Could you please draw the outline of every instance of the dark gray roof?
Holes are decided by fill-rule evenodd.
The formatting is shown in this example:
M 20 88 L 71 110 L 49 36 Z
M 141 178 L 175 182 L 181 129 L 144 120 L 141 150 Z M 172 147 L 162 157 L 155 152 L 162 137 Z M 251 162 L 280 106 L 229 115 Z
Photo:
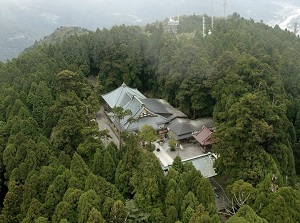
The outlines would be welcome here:
M 177 140 L 180 140 L 184 138 L 188 138 L 188 137 L 192 136 L 192 132 L 196 131 L 196 127 L 191 124 L 189 119 L 185 118 L 177 118 L 173 120 L 168 124 L 168 128 L 172 137 Z
M 205 118 L 201 118 L 194 120 L 192 120 L 190 121 L 192 125 L 194 125 L 197 129 L 197 131 L 202 129 L 204 126 L 211 129 L 212 128 L 214 128 L 214 123 L 213 118 L 209 117 L 203 117 Z
M 168 132 L 168 135 L 172 138 L 176 140 L 181 140 L 190 138 L 192 135 L 192 133 L 191 132 L 179 135 L 178 135 L 174 132 L 171 130 Z
M 156 113 L 165 114 L 170 114 L 170 112 L 167 106 L 168 106 L 168 103 L 166 104 L 162 102 L 164 100 L 160 99 L 147 98 L 145 99 L 141 99 L 141 100 L 146 106 L 148 108 L 152 111 Z
M 195 120 L 191 120 L 186 118 L 177 118 L 173 120 L 168 124 L 168 128 L 170 136 L 176 140 L 186 139 L 187 138 L 191 137 L 193 132 L 200 130 L 205 126 L 209 128 L 215 127 L 214 126 L 213 119 L 211 118 L 203 118 Z
M 145 105 L 148 108 L 152 111 L 165 117 L 169 119 L 170 121 L 177 117 L 180 118 L 187 118 L 187 114 L 186 116 L 184 113 L 170 105 L 168 102 L 162 99 L 147 98 L 145 99 L 141 99 L 141 100 Z
M 141 130 L 142 127 L 147 124 L 148 125 L 152 126 L 155 130 L 159 130 L 167 121 L 166 119 L 161 116 L 151 116 L 147 117 L 139 118 L 137 122 L 134 122 L 130 124 L 128 123 L 126 123 L 125 128 L 130 131 Z

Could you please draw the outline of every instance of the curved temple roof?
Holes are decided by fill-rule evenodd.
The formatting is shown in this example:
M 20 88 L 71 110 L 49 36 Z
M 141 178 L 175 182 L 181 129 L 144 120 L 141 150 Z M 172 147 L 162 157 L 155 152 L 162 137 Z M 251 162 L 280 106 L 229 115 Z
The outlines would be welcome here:
M 128 87 L 124 82 L 120 87 L 106 94 L 102 95 L 102 97 L 110 107 L 110 108 L 117 107 L 122 107 L 130 101 L 134 96 L 138 98 L 144 99 L 146 98 L 141 92 L 136 89 L 135 89 Z

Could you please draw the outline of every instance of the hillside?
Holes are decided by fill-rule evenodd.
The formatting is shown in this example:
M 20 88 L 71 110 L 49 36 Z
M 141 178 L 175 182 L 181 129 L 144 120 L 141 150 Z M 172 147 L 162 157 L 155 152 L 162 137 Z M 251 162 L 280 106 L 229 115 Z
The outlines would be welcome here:
M 190 0 L 167 0 L 163 1 L 153 0 L 147 2 L 130 0 L 125 3 L 115 0 L 111 1 L 103 0 L 99 1 L 95 0 L 88 0 L 83 2 L 79 0 L 68 1 L 58 0 L 54 1 L 28 0 L 0 0 L 0 25 L 1 29 L 0 38 L 0 62 L 15 57 L 26 48 L 53 32 L 59 27 L 80 27 L 94 31 L 98 28 L 110 28 L 114 25 L 139 25 L 143 26 L 156 20 L 161 21 L 167 17 L 181 15 L 204 14 L 211 15 L 211 0 L 202 1 Z M 283 29 L 294 30 L 294 25 L 297 20 L 300 25 L 299 7 L 300 9 L 299 1 L 295 0 L 276 1 L 268 0 L 263 0 L 255 3 L 250 1 L 242 0 L 237 1 L 228 1 L 226 9 L 227 15 L 236 12 L 245 18 L 250 18 L 256 21 L 263 21 L 267 24 L 274 26 L 277 24 Z M 222 0 L 214 2 L 214 16 L 223 16 L 224 13 Z
M 78 27 L 61 27 L 59 28 L 58 28 L 51 34 L 47 36 L 46 36 L 41 40 L 36 42 L 33 46 L 34 47 L 45 44 L 46 45 L 54 44 L 58 44 L 65 40 L 74 35 L 79 36 L 84 34 L 88 34 L 90 32 L 89 30 Z
M 17 223 L 21 222 L 58 223 L 125 222 L 132 222 L 200 223 L 204 222 L 219 223 L 225 218 L 230 222 L 297 222 L 300 218 L 300 102 L 299 98 L 300 64 L 300 39 L 293 33 L 252 20 L 248 20 L 235 13 L 226 19 L 216 18 L 212 34 L 202 37 L 202 16 L 195 15 L 183 17 L 178 28 L 178 36 L 165 32 L 162 24 L 149 24 L 144 28 L 137 26 L 115 26 L 110 29 L 91 31 L 83 35 L 72 35 L 54 44 L 37 44 L 13 60 L 0 64 L 0 187 L 1 193 L 0 222 Z M 143 148 L 140 142 L 142 133 L 119 132 L 121 139 L 121 146 L 111 143 L 103 143 L 109 136 L 107 131 L 99 131 L 99 125 L 93 121 L 102 102 L 100 95 L 112 91 L 124 83 L 148 96 L 162 98 L 192 119 L 212 116 L 215 124 L 212 150 L 217 156 L 215 168 L 223 184 L 226 195 L 231 202 L 225 203 L 222 211 L 216 210 L 214 190 L 209 181 L 190 163 L 183 164 L 178 156 L 175 160 L 168 173 L 164 173 L 159 162 L 149 147 Z M 115 115 L 121 117 L 129 113 L 116 107 Z M 65 37 L 69 29 L 62 28 L 56 31 Z M 97 80 L 91 86 L 88 79 Z

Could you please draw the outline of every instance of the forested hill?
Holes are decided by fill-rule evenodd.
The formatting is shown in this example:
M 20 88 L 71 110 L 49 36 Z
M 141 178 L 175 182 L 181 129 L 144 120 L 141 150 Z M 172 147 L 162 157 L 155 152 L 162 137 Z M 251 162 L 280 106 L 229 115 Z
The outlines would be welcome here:
M 101 140 L 108 132 L 99 132 L 96 124 L 92 121 L 101 104 L 100 95 L 116 88 L 124 82 L 129 86 L 135 87 L 150 97 L 163 98 L 193 118 L 213 115 L 216 126 L 213 149 L 218 156 L 216 167 L 218 174 L 227 180 L 226 194 L 231 201 L 225 214 L 229 218 L 228 222 L 300 222 L 300 188 L 299 184 L 300 164 L 300 39 L 290 32 L 241 18 L 237 13 L 225 19 L 216 19 L 212 35 L 202 36 L 202 17 L 195 15 L 181 18 L 178 35 L 168 34 L 163 24 L 148 25 L 144 28 L 136 26 L 116 26 L 109 30 L 105 29 L 80 35 L 73 35 L 55 44 L 42 44 L 26 51 L 17 58 L 0 65 L 0 143 L 1 207 L 0 222 L 10 223 L 29 222 L 41 223 L 110 222 L 137 222 L 196 223 L 207 222 L 216 223 L 221 221 L 215 206 L 214 193 L 210 183 L 190 164 L 182 164 L 178 158 L 166 176 L 162 172 L 160 165 L 154 154 L 140 147 L 137 135 L 125 134 L 121 151 L 112 143 L 105 147 Z

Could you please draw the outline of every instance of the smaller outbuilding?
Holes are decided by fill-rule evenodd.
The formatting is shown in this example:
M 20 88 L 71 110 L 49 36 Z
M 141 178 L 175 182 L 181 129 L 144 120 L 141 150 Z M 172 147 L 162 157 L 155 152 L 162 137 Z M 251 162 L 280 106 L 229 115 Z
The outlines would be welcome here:
M 210 152 L 199 156 L 188 159 L 182 160 L 182 163 L 190 162 L 194 165 L 197 170 L 199 170 L 204 178 L 210 178 L 217 175 L 214 168 L 214 163 L 216 159 L 216 156 L 212 153 Z
M 207 118 L 202 118 L 194 120 L 191 120 L 187 118 L 176 118 L 170 122 L 167 126 L 168 132 L 169 137 L 179 141 L 184 140 L 188 140 L 192 138 L 193 134 L 193 133 L 197 132 L 205 127 L 209 128 L 213 128 L 214 127 L 214 123 L 212 118 L 206 117 Z
M 213 132 L 208 128 L 206 126 L 202 126 L 204 127 L 200 130 L 193 133 L 192 136 L 198 141 L 202 148 L 204 148 L 206 152 L 209 151 L 211 151 L 212 140 L 212 136 Z
M 176 118 L 168 124 L 167 128 L 169 137 L 179 141 L 179 140 L 188 139 L 191 137 L 193 132 L 197 130 L 197 127 L 192 124 L 191 123 L 189 119 L 185 118 Z
M 210 178 L 217 175 L 214 168 L 214 163 L 216 159 L 216 155 L 210 152 L 208 153 L 194 157 L 188 159 L 182 160 L 182 163 L 184 163 L 190 162 L 194 165 L 197 170 L 199 170 L 204 178 Z M 169 169 L 172 165 L 166 165 L 168 166 L 164 166 L 163 169 L 164 171 L 168 171 Z

